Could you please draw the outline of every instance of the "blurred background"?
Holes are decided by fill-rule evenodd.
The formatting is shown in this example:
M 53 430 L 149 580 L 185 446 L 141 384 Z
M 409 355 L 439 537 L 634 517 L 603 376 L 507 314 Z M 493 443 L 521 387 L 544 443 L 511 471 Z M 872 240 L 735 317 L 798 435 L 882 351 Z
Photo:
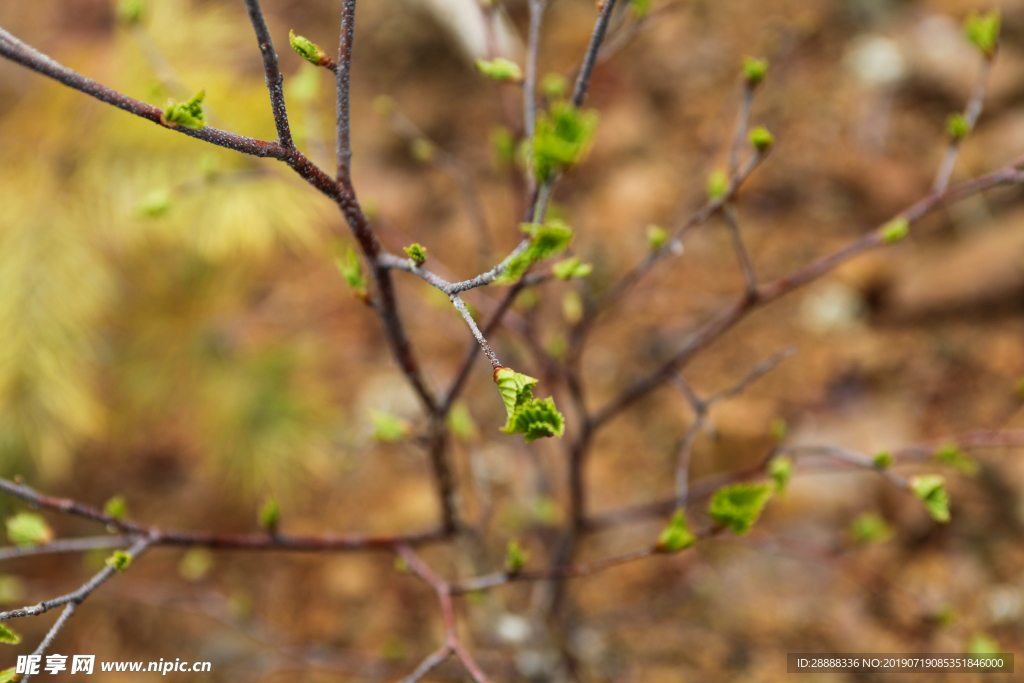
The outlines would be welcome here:
M 416 399 L 392 364 L 376 316 L 345 287 L 331 254 L 352 244 L 338 210 L 284 167 L 174 135 L 5 61 L 0 78 L 0 471 L 46 491 L 98 505 L 120 493 L 134 519 L 171 528 L 254 531 L 259 502 L 273 495 L 283 506 L 282 530 L 398 532 L 431 528 L 438 518 L 427 458 L 410 434 L 423 425 Z M 648 224 L 667 225 L 703 204 L 708 173 L 725 164 L 739 102 L 742 57 L 767 56 L 772 68 L 755 101 L 752 121 L 775 132 L 778 147 L 739 193 L 738 216 L 762 279 L 777 277 L 856 238 L 927 193 L 945 147 L 944 121 L 969 98 L 981 61 L 960 28 L 974 0 L 653 0 L 647 21 L 625 12 L 610 55 L 596 70 L 589 105 L 602 115 L 593 152 L 559 185 L 553 209 L 576 229 L 575 254 L 595 265 L 588 283 L 551 283 L 518 298 L 513 316 L 557 360 L 584 298 L 601 291 L 645 255 Z M 937 526 L 918 503 L 877 477 L 852 473 L 799 476 L 749 537 L 709 540 L 690 552 L 629 565 L 571 583 L 558 627 L 546 620 L 543 587 L 516 585 L 461 601 L 466 639 L 494 681 L 772 681 L 785 679 L 786 652 L 955 652 L 1018 649 L 1024 640 L 1024 469 L 1016 453 L 988 450 L 974 479 L 948 471 L 954 521 Z M 790 443 L 840 445 L 869 453 L 982 428 L 1019 427 L 1024 356 L 1024 204 L 1017 188 L 967 200 L 922 222 L 905 243 L 861 258 L 746 320 L 688 366 L 685 377 L 705 395 L 730 385 L 765 357 L 793 343 L 800 351 L 739 397 L 716 408 L 694 451 L 694 477 L 760 462 L 785 422 Z M 390 555 L 260 555 L 157 549 L 87 601 L 50 651 L 112 660 L 189 659 L 214 663 L 205 680 L 394 680 L 408 673 L 443 637 L 435 597 L 420 581 L 396 572 Z M 352 82 L 354 177 L 360 197 L 392 252 L 415 240 L 425 245 L 438 271 L 464 280 L 501 259 L 518 242 L 523 186 L 508 139 L 520 134 L 520 92 L 481 79 L 471 62 L 488 48 L 479 8 L 472 0 L 380 0 L 359 5 Z M 205 88 L 208 125 L 266 139 L 275 138 L 259 56 L 241 1 L 142 0 L 137 22 L 110 0 L 37 0 L 0 3 L 0 26 L 70 67 L 157 107 Z M 502 435 L 504 412 L 485 364 L 478 362 L 452 425 L 462 508 L 484 539 L 426 550 L 425 557 L 447 577 L 500 568 L 507 540 L 518 537 L 539 564 L 565 515 L 565 444 Z M 582 359 L 590 406 L 599 406 L 671 353 L 685 335 L 733 301 L 743 285 L 724 225 L 712 220 L 601 320 Z M 683 397 L 667 388 L 653 393 L 597 435 L 587 474 L 593 509 L 603 512 L 672 496 L 675 448 L 694 417 Z M 329 72 L 308 66 L 286 46 L 289 28 L 336 52 L 340 5 L 326 0 L 265 0 L 264 7 L 281 58 L 295 139 L 315 162 L 332 167 L 334 92 Z M 953 174 L 954 183 L 995 169 L 1024 153 L 1024 2 L 1002 1 L 1003 35 L 984 113 Z M 431 384 L 447 386 L 471 337 L 447 299 L 419 280 L 398 274 L 401 309 Z M 18 607 L 71 590 L 102 565 L 104 553 L 11 561 L 0 568 L 0 603 Z M 589 39 L 596 11 L 591 0 L 551 0 L 544 27 L 540 74 L 571 74 Z M 490 341 L 505 364 L 542 379 L 539 396 L 554 392 L 575 431 L 568 399 L 520 336 L 502 329 Z M 654 519 L 587 537 L 578 556 L 596 559 L 650 543 L 664 522 Z M 501 7 L 495 36 L 501 52 L 521 62 L 527 3 L 511 0 Z M 3 657 L 31 652 L 53 621 L 47 617 L 18 623 L 25 640 Z M 60 537 L 97 533 L 83 522 L 47 516 Z M 476 310 L 490 310 L 502 292 L 492 287 L 465 297 Z M 435 680 L 462 680 L 464 672 L 453 663 L 437 670 Z M 809 681 L 855 680 L 838 675 L 804 676 Z M 24 508 L 4 498 L 4 515 Z

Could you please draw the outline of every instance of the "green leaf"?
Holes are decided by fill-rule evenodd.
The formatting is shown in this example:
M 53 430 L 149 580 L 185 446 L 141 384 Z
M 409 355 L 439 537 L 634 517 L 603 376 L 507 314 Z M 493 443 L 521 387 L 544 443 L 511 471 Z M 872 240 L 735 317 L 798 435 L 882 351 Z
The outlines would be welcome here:
M 414 159 L 424 163 L 430 162 L 434 158 L 435 152 L 435 147 L 433 143 L 424 138 L 417 138 L 410 144 L 410 153 Z
M 650 0 L 630 0 L 629 7 L 630 12 L 635 19 L 640 19 L 646 16 L 650 13 L 652 1 Z
M 532 145 L 534 172 L 538 183 L 543 184 L 551 180 L 556 174 L 577 164 L 589 150 L 598 125 L 598 114 L 592 111 L 581 112 L 568 102 L 557 101 L 552 103 L 548 112 L 540 114 L 537 120 Z
M 655 251 L 659 249 L 667 243 L 669 237 L 667 231 L 659 225 L 651 224 L 646 227 L 645 232 L 648 246 L 651 251 Z
M 941 447 L 934 453 L 934 458 L 939 462 L 953 467 L 963 474 L 973 477 L 977 475 L 979 468 L 978 463 L 973 459 L 967 455 L 955 444 L 949 444 Z
M 361 298 L 365 299 L 367 296 L 367 283 L 362 273 L 360 261 L 358 256 L 352 248 L 348 248 L 344 255 L 337 253 L 335 257 L 335 262 L 347 285 Z
M 710 174 L 708 179 L 707 192 L 710 200 L 715 200 L 724 196 L 728 190 L 729 186 L 729 179 L 727 173 L 722 169 L 717 169 Z
M 873 466 L 877 469 L 884 470 L 889 468 L 893 465 L 894 461 L 892 454 L 888 451 L 880 451 L 873 457 L 872 462 Z
M 909 233 L 909 221 L 904 217 L 900 216 L 888 222 L 881 228 L 880 233 L 883 243 L 888 244 L 892 244 L 900 241 L 906 238 Z
M 767 59 L 761 59 L 748 56 L 744 58 L 743 65 L 743 71 L 745 80 L 750 87 L 757 87 L 763 80 L 768 72 L 769 63 Z
M 524 274 L 534 262 L 558 254 L 569 246 L 573 237 L 573 230 L 561 220 L 553 219 L 544 224 L 525 223 L 520 226 L 522 231 L 528 235 L 530 240 L 527 246 L 514 254 L 511 258 L 507 259 L 505 268 L 495 281 L 499 284 L 513 284 Z
M 991 59 L 997 50 L 1001 24 L 1001 14 L 999 10 L 994 10 L 983 14 L 976 12 L 972 13 L 965 21 L 964 28 L 967 39 L 979 49 L 985 57 Z
M 946 130 L 948 135 L 953 142 L 958 142 L 966 138 L 971 131 L 971 127 L 967 118 L 961 113 L 953 113 L 947 118 L 946 125 Z
M 406 252 L 412 262 L 417 266 L 421 266 L 427 261 L 427 249 L 418 243 L 414 243 L 408 247 L 404 247 L 404 251 Z
M 510 419 L 516 409 L 532 399 L 532 387 L 536 385 L 539 380 L 514 371 L 510 368 L 499 368 L 494 375 L 494 380 L 497 385 L 507 412 Z
M 172 208 L 172 194 L 169 188 L 159 188 L 148 193 L 139 203 L 136 208 L 136 211 L 139 216 L 145 218 L 157 218 L 166 214 Z
M 582 263 L 578 257 L 572 257 L 563 260 L 555 264 L 552 268 L 552 272 L 557 279 L 563 280 L 567 280 L 575 278 L 583 278 L 589 276 L 593 270 L 593 266 L 590 264 Z
M 510 368 L 498 368 L 494 375 L 494 380 L 497 385 L 507 412 L 507 423 L 500 431 L 510 434 L 521 433 L 528 444 L 539 438 L 555 436 L 560 438 L 564 432 L 564 418 L 557 410 L 552 398 L 536 399 L 532 397 L 532 388 L 539 380 L 514 371 Z
M 396 416 L 381 412 L 373 411 L 370 415 L 370 419 L 374 427 L 374 438 L 379 441 L 390 443 L 402 441 L 408 437 L 411 431 L 411 426 L 404 420 Z
M 750 131 L 749 138 L 750 142 L 759 153 L 763 154 L 769 150 L 775 143 L 775 137 L 766 127 L 756 127 Z
M 923 502 L 930 515 L 937 521 L 944 523 L 950 522 L 949 499 L 944 482 L 944 477 L 937 475 L 924 475 L 910 479 L 910 488 L 914 495 Z
M 765 505 L 774 493 L 775 484 L 763 483 L 761 484 L 737 484 L 721 488 L 714 495 L 709 506 L 709 512 L 714 521 L 730 529 L 735 535 L 746 534 L 759 517 Z
M 854 540 L 858 543 L 866 545 L 885 541 L 891 537 L 892 532 L 889 526 L 882 517 L 875 513 L 864 513 L 856 518 L 852 523 L 850 528 L 850 532 Z
M 276 498 L 271 496 L 266 499 L 258 513 L 258 519 L 260 527 L 271 532 L 275 531 L 279 525 L 281 514 L 280 506 Z
M 768 472 L 776 484 L 777 492 L 784 493 L 791 479 L 795 468 L 793 460 L 787 456 L 782 455 L 772 458 L 768 465 Z
M 330 58 L 321 47 L 304 37 L 295 34 L 293 30 L 289 30 L 289 42 L 292 48 L 303 58 L 314 65 L 321 66 L 325 66 L 331 63 Z
M 21 643 L 21 636 L 16 633 L 2 624 L 0 624 L 0 643 L 14 645 Z
M 447 421 L 449 430 L 456 436 L 465 441 L 472 441 L 477 439 L 479 435 L 479 431 L 466 404 L 460 401 L 454 404 L 448 414 Z
M 181 577 L 188 581 L 195 582 L 206 578 L 214 566 L 214 558 L 212 553 L 208 549 L 197 547 L 189 550 L 184 554 L 178 566 L 178 572 Z
M 678 552 L 693 545 L 697 539 L 690 529 L 686 518 L 685 511 L 679 509 L 673 516 L 670 521 L 660 534 L 656 546 L 659 552 L 672 553 Z
M 16 667 L 11 667 L 0 672 L 0 683 L 17 683 L 22 680 L 24 674 L 16 673 Z
M 523 71 L 517 63 L 505 58 L 498 57 L 492 60 L 477 59 L 475 63 L 478 70 L 481 74 L 488 78 L 496 81 L 519 82 L 523 80 Z
M 112 554 L 106 561 L 106 565 L 113 568 L 118 572 L 122 572 L 126 570 L 131 563 L 133 558 L 129 553 L 121 550 L 115 550 Z
M 117 5 L 116 14 L 119 21 L 129 25 L 133 25 L 141 21 L 143 12 L 143 4 L 141 0 L 119 0 Z
M 569 90 L 569 82 L 563 75 L 556 73 L 550 73 L 543 78 L 540 84 L 540 89 L 546 99 L 550 101 L 561 99 L 565 97 Z
M 967 653 L 971 655 L 978 655 L 997 654 L 1003 652 L 998 642 L 991 637 L 984 633 L 974 633 L 968 640 L 966 646 Z
M 162 120 L 165 124 L 172 128 L 183 126 L 190 129 L 202 129 L 205 124 L 201 103 L 205 96 L 205 90 L 201 90 L 187 102 L 177 103 L 169 99 L 168 107 L 163 111 Z
M 517 574 L 525 567 L 529 560 L 529 555 L 521 547 L 517 540 L 512 539 L 508 543 L 506 551 L 505 568 L 507 573 L 512 574 Z
M 31 513 L 20 513 L 7 519 L 6 524 L 8 538 L 14 545 L 23 546 L 40 545 L 53 541 L 54 533 L 47 523 L 41 516 Z
M 124 520 L 127 516 L 127 509 L 124 497 L 120 495 L 116 495 L 107 500 L 104 506 L 104 512 L 109 516 L 118 520 Z

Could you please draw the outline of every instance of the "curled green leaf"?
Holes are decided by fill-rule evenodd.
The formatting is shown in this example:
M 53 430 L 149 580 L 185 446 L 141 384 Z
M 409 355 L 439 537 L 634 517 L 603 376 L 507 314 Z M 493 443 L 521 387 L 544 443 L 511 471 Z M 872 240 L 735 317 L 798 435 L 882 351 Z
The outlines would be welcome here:
M 949 497 L 945 488 L 944 477 L 937 475 L 923 475 L 911 479 L 909 483 L 911 490 L 916 497 L 923 502 L 930 515 L 937 521 L 944 523 L 950 522 Z
M 567 248 L 573 239 L 573 231 L 566 223 L 553 219 L 544 224 L 527 223 L 521 225 L 521 230 L 529 236 L 529 243 L 525 248 L 521 248 L 510 257 L 505 263 L 505 268 L 496 280 L 497 284 L 511 284 L 517 281 L 529 268 L 535 262 L 556 255 Z
M 304 37 L 295 34 L 293 30 L 289 30 L 289 42 L 294 51 L 304 59 L 313 64 L 319 66 L 326 66 L 331 65 L 332 61 L 325 51 L 318 45 Z
M 968 40 L 978 48 L 986 58 L 991 59 L 997 50 L 1001 25 L 1001 14 L 999 10 L 993 10 L 983 14 L 976 12 L 972 13 L 965 21 L 964 26 L 965 33 Z
M 0 643 L 14 645 L 21 643 L 21 636 L 4 625 L 0 623 Z
M 422 266 L 427 261 L 427 249 L 418 243 L 414 243 L 408 247 L 404 247 L 404 250 L 412 262 L 417 266 Z
M 111 567 L 118 572 L 123 572 L 128 568 L 132 561 L 132 555 L 127 552 L 120 550 L 115 550 L 112 554 L 106 561 L 107 566 Z
M 552 398 L 537 399 L 532 396 L 532 387 L 536 385 L 538 380 L 508 368 L 498 368 L 494 374 L 494 380 L 497 385 L 507 412 L 507 421 L 501 431 L 509 434 L 522 433 L 527 444 L 539 438 L 552 437 L 561 437 L 564 432 L 564 418 L 557 409 Z
M 746 534 L 759 517 L 764 507 L 775 491 L 775 485 L 771 483 L 737 484 L 720 488 L 714 495 L 709 506 L 709 513 L 715 522 L 730 529 L 735 535 Z
M 181 126 L 191 129 L 202 129 L 205 125 L 205 119 L 201 104 L 205 96 L 205 90 L 201 90 L 187 102 L 177 103 L 170 99 L 168 105 L 161 115 L 162 122 L 169 127 L 174 128 Z
M 690 530 L 684 510 L 677 510 L 668 524 L 659 535 L 656 547 L 659 552 L 672 553 L 678 552 L 693 545 L 696 541 L 696 537 Z

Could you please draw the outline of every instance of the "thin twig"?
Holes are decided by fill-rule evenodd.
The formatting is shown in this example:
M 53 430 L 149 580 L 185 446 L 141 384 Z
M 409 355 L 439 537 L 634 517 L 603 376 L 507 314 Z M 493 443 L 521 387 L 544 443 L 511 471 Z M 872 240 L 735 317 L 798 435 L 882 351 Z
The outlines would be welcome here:
M 35 651 L 31 655 L 40 657 L 45 653 L 52 644 L 59 632 L 61 631 L 75 611 L 77 603 L 73 602 L 67 604 L 63 611 Z M 29 679 L 31 674 L 27 672 L 19 679 L 23 683 Z
M 350 77 L 356 5 L 356 0 L 343 0 L 339 51 L 336 72 L 337 122 L 337 136 L 336 145 L 337 167 L 336 176 L 339 182 L 351 184 L 351 171 L 350 108 Z
M 964 113 L 968 131 L 972 131 L 981 113 L 993 62 L 991 58 L 985 57 L 982 62 L 973 93 Z M 959 138 L 950 139 L 949 144 L 933 184 L 933 193 L 940 193 L 946 190 L 956 163 L 963 140 Z
M 615 6 L 615 0 L 605 0 L 601 6 L 599 16 L 592 33 L 591 39 L 577 78 L 572 97 L 572 104 L 578 108 L 582 106 L 588 94 L 592 73 L 605 35 L 612 12 Z
M 295 148 L 289 126 L 283 86 L 284 78 L 279 68 L 277 54 L 274 48 L 272 39 L 258 0 L 244 0 L 257 40 L 262 55 L 266 84 L 269 92 L 272 110 L 280 144 L 286 148 Z
M 4 561 L 18 558 L 42 555 L 84 552 L 98 549 L 117 548 L 129 547 L 135 539 L 130 535 L 109 535 L 87 538 L 59 539 L 43 544 L 24 546 L 13 546 L 0 549 L 0 561 Z

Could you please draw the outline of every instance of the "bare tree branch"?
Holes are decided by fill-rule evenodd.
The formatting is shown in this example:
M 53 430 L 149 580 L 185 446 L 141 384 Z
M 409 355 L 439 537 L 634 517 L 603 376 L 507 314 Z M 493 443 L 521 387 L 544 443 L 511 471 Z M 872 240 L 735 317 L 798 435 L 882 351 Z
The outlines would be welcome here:
M 284 78 L 279 68 L 277 54 L 274 48 L 272 39 L 258 0 L 244 0 L 262 57 L 264 67 L 266 84 L 269 92 L 272 110 L 278 137 L 278 142 L 286 149 L 295 148 L 289 126 L 283 88 Z

